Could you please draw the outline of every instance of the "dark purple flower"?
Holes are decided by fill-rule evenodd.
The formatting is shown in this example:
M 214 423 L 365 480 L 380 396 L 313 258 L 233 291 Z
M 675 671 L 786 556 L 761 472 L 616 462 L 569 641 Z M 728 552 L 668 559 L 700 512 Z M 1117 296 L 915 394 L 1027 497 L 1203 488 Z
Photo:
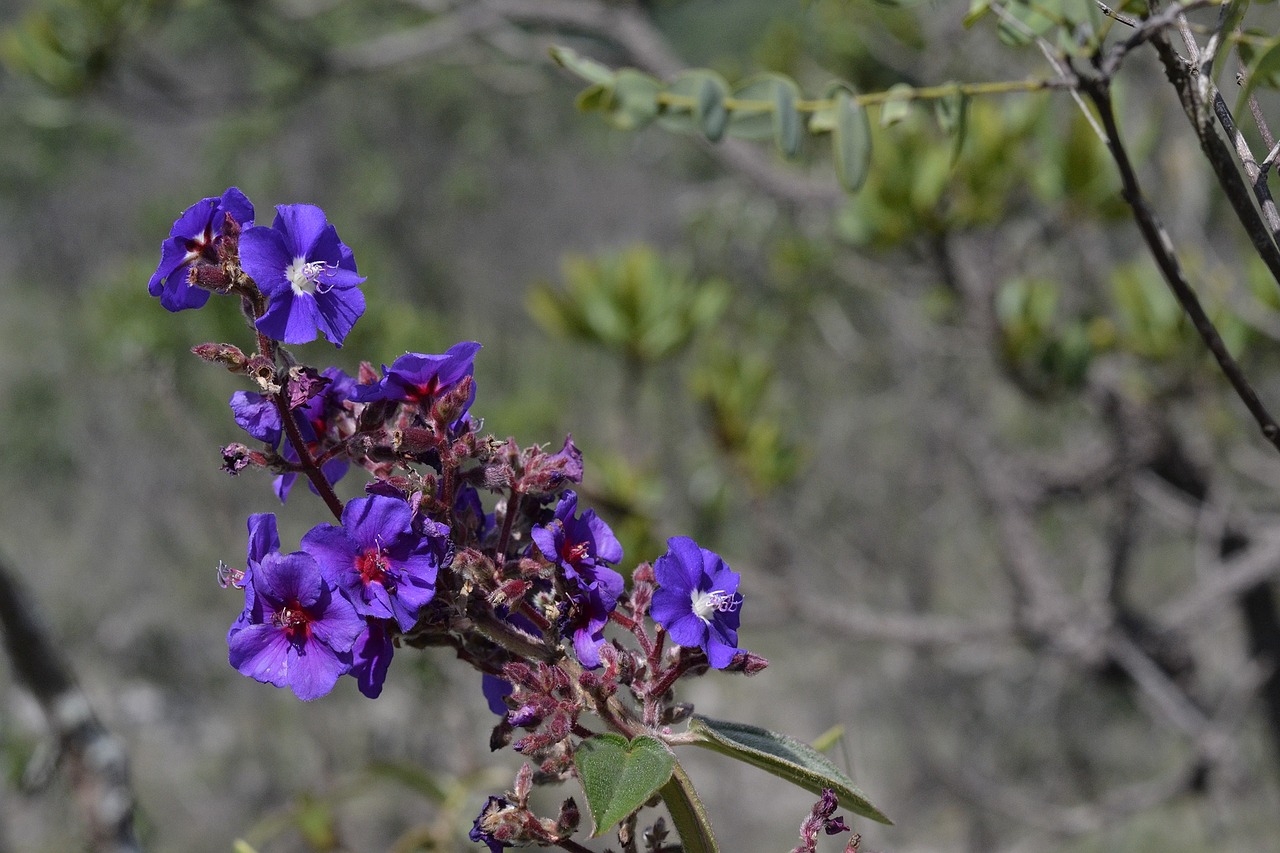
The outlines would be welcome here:
M 402 632 L 411 630 L 417 619 L 418 611 L 433 598 L 435 578 L 448 553 L 448 541 L 442 537 L 420 535 L 413 527 L 413 512 L 406 502 L 380 494 L 348 501 L 342 515 L 342 526 L 317 525 L 302 538 L 302 547 L 322 565 L 363 616 L 396 619 Z
M 390 367 L 383 365 L 383 378 L 377 383 L 356 386 L 352 396 L 354 401 L 366 403 L 382 400 L 409 402 L 426 406 L 450 390 L 462 379 L 474 373 L 474 357 L 482 346 L 475 342 L 459 342 L 442 355 L 430 355 L 418 353 L 407 353 L 396 359 Z M 475 387 L 457 419 L 462 420 L 475 397 Z
M 495 837 L 495 830 L 502 826 L 500 816 L 503 812 L 512 808 L 511 804 L 504 798 L 491 795 L 475 820 L 469 834 L 469 839 L 474 842 L 486 844 L 489 848 L 490 853 L 500 853 L 504 849 L 514 846 Z M 488 824 L 492 828 L 485 828 Z
M 350 673 L 357 681 L 358 688 L 362 694 L 371 699 L 376 698 L 380 695 L 394 650 L 388 620 L 366 617 L 367 630 L 355 643 L 353 649 L 353 661 Z
M 316 561 L 303 551 L 285 555 L 270 551 L 253 564 L 244 612 L 228 636 L 230 664 L 243 674 L 261 682 L 290 687 L 300 699 L 311 700 L 328 693 L 341 675 L 350 670 L 352 663 L 351 649 L 367 623 L 325 577 Z M 259 546 L 270 543 L 271 530 L 264 527 L 255 532 Z
M 668 540 L 669 551 L 656 560 L 653 567 L 658 586 L 653 596 L 650 613 L 654 621 L 666 629 L 674 642 L 683 647 L 701 647 L 706 653 L 710 666 L 719 669 L 727 667 L 740 650 L 736 645 L 742 597 L 737 591 L 740 579 L 717 554 L 700 547 L 689 537 L 675 537 Z
M 340 239 L 320 208 L 305 204 L 276 206 L 277 214 L 271 228 L 261 226 L 250 229 L 242 235 L 239 248 L 241 266 L 268 298 L 267 311 L 255 322 L 259 331 L 285 343 L 298 344 L 314 341 L 320 331 L 338 347 L 365 309 L 364 296 L 357 286 L 366 279 L 357 274 L 352 252 Z
M 193 264 L 221 265 L 218 250 L 220 241 L 233 238 L 241 228 L 249 226 L 254 218 L 254 207 L 239 189 L 231 187 L 220 197 L 207 197 L 189 208 L 174 222 L 169 237 L 162 245 L 162 258 L 148 285 L 149 293 L 160 298 L 163 307 L 172 312 L 204 306 L 211 291 L 188 283 Z
M 535 544 L 545 558 L 563 570 L 575 607 L 565 631 L 572 636 L 577 655 L 584 667 L 593 668 L 599 665 L 599 649 L 603 642 L 603 629 L 623 590 L 624 578 L 606 565 L 620 561 L 623 555 L 622 547 L 606 523 L 591 510 L 586 510 L 580 518 L 576 517 L 577 494 L 566 490 L 557 506 L 554 517 L 547 525 L 534 527 L 531 534 Z

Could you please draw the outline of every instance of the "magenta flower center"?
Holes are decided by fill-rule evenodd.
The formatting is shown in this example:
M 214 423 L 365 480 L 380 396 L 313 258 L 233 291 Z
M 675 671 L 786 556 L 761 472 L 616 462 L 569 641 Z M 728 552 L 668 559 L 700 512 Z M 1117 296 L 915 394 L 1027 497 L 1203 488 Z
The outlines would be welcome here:
M 406 392 L 407 397 L 412 401 L 420 403 L 429 402 L 435 398 L 439 394 L 441 387 L 438 375 L 430 377 L 432 378 L 426 383 L 409 387 Z
M 587 542 L 580 542 L 572 545 L 566 541 L 565 546 L 562 550 L 562 557 L 565 562 L 576 567 L 586 556 L 590 546 Z
M 389 589 L 392 585 L 387 577 L 388 562 L 379 548 L 374 547 L 365 550 L 356 557 L 355 564 L 364 586 L 377 581 Z
M 272 618 L 272 624 L 285 630 L 290 636 L 290 640 L 306 640 L 310 633 L 310 619 L 305 612 L 297 602 L 291 602 L 280 609 L 276 611 Z

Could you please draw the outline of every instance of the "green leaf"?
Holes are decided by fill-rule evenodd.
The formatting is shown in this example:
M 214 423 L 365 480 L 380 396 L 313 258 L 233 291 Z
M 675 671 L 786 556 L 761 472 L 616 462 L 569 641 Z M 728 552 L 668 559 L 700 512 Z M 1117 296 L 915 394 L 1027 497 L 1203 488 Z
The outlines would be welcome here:
M 904 120 L 909 116 L 914 90 L 909 84 L 899 83 L 891 87 L 887 92 L 888 99 L 883 104 L 881 108 L 881 127 L 888 127 Z
M 776 90 L 780 87 L 789 87 L 798 92 L 796 84 L 788 78 L 777 74 L 760 74 L 743 81 L 733 93 L 734 107 L 730 114 L 727 132 L 730 136 L 747 139 L 766 139 L 774 136 L 774 111 L 777 100 Z M 751 106 L 744 106 L 744 101 Z
M 857 102 L 846 88 L 834 89 L 835 121 L 832 131 L 832 140 L 835 164 L 838 180 L 847 192 L 857 192 L 862 186 L 870 170 L 871 156 L 871 128 L 865 109 Z
M 781 152 L 788 158 L 794 158 L 799 152 L 802 137 L 800 116 L 796 106 L 799 94 L 794 86 L 779 85 L 774 88 L 774 130 L 775 142 Z
M 763 769 L 814 793 L 827 789 L 834 791 L 843 807 L 866 818 L 887 824 L 892 823 L 853 783 L 849 777 L 828 759 L 806 744 L 791 737 L 746 724 L 713 720 L 695 714 L 690 720 L 689 732 L 698 737 L 696 744 Z
M 594 84 L 579 93 L 575 100 L 575 107 L 582 112 L 602 111 L 607 109 L 612 95 L 610 87 L 600 84 Z
M 594 823 L 593 837 L 599 837 L 637 810 L 671 779 L 676 762 L 674 755 L 665 744 L 653 737 L 642 735 L 630 741 L 618 734 L 606 733 L 583 740 L 575 754 L 575 764 Z
M 618 130 L 636 130 L 648 124 L 657 117 L 659 110 L 658 96 L 662 88 L 661 82 L 655 78 L 631 69 L 622 69 L 617 74 L 608 103 L 610 123 Z
M 728 122 L 728 112 L 725 106 L 725 99 L 728 94 L 728 86 L 714 76 L 707 75 L 700 81 L 694 116 L 700 129 L 709 141 L 716 142 L 722 138 Z
M 1220 33 L 1223 37 L 1219 44 L 1219 48 L 1215 54 L 1210 69 L 1210 80 L 1216 83 L 1219 67 L 1224 57 L 1230 53 L 1230 43 L 1227 41 L 1241 24 L 1245 13 L 1250 5 L 1249 0 L 1229 0 L 1226 10 L 1222 13 Z
M 991 0 L 971 0 L 970 7 L 962 23 L 965 28 L 970 28 L 975 23 L 990 12 L 991 4 Z
M 709 818 L 688 777 L 680 765 L 675 762 L 671 779 L 659 790 L 681 842 L 683 853 L 717 853 L 718 849 Z
M 615 75 L 610 68 L 594 60 L 582 56 L 571 49 L 559 46 L 552 46 L 549 50 L 551 57 L 557 64 L 575 74 L 590 83 L 608 86 L 612 85 Z
M 1280 36 L 1275 36 L 1252 57 L 1247 70 L 1245 84 L 1237 100 L 1235 110 L 1238 115 L 1256 87 L 1265 86 L 1274 87 L 1280 80 Z
M 935 119 L 943 132 L 952 136 L 951 168 L 954 168 L 963 147 L 968 127 L 968 116 L 969 96 L 962 92 L 957 87 L 956 91 L 936 101 L 934 108 Z
M 720 74 L 704 69 L 693 69 L 682 72 L 666 89 L 665 94 L 689 101 L 688 105 L 667 103 L 657 119 L 662 126 L 673 131 L 705 134 L 718 129 L 723 133 L 724 127 L 716 128 L 719 121 L 727 122 L 727 112 L 722 119 L 716 112 L 717 102 L 720 110 L 724 110 L 723 102 L 729 91 L 728 84 Z

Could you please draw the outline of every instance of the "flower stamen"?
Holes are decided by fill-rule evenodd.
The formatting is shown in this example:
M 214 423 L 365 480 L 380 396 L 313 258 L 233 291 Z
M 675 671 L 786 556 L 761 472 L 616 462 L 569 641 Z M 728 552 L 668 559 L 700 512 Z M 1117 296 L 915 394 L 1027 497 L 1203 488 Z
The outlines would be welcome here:
M 703 592 L 695 590 L 692 595 L 693 611 L 703 622 L 710 622 L 712 612 L 727 613 L 735 611 L 743 601 L 742 596 L 736 592 L 731 594 L 721 590 L 714 590 Z

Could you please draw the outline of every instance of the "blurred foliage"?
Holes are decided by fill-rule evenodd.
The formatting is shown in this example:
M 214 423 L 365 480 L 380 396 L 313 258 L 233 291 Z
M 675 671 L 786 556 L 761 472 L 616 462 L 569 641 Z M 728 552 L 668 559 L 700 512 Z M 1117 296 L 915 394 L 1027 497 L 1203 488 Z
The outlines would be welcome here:
M 71 96 L 81 94 L 101 81 L 127 47 L 127 40 L 134 37 L 170 4 L 170 0 L 49 0 L 26 11 L 20 20 L 0 34 L 0 63 L 11 73 L 28 76 L 58 96 Z
M 741 341 L 737 346 L 725 344 L 711 348 L 700 360 L 690 381 L 694 397 L 701 403 L 710 423 L 710 432 L 716 447 L 727 456 L 757 494 L 765 494 L 791 481 L 799 472 L 803 459 L 786 419 L 774 409 L 775 375 L 772 356 Z
M 621 357 L 630 365 L 649 366 L 674 356 L 687 347 L 696 334 L 707 329 L 719 320 L 729 303 L 729 286 L 718 280 L 693 281 L 686 272 L 667 261 L 651 247 L 638 244 L 619 254 L 593 259 L 573 254 L 563 260 L 563 289 L 541 282 L 529 292 L 528 305 L 531 315 L 546 331 L 577 342 L 605 348 Z

